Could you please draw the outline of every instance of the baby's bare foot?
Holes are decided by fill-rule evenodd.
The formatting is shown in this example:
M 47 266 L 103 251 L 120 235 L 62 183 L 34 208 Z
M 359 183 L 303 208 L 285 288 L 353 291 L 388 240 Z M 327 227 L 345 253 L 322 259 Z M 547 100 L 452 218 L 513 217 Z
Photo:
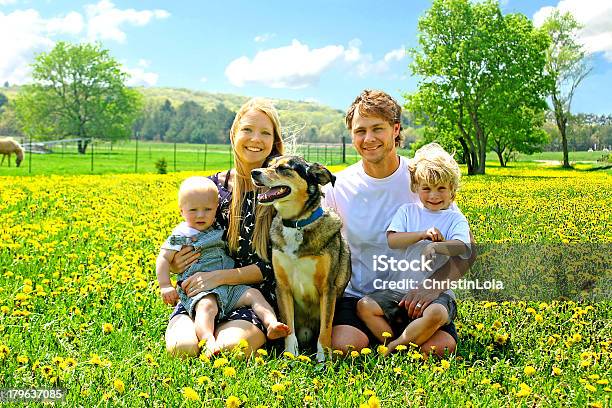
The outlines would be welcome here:
M 279 322 L 275 322 L 270 324 L 267 329 L 267 338 L 272 340 L 285 337 L 289 335 L 291 331 L 287 325 L 283 323 Z
M 205 341 L 200 341 L 201 349 L 201 353 L 205 355 L 207 357 L 211 357 L 216 354 L 220 351 L 220 349 L 215 340 L 214 336 L 212 336 L 205 339 Z

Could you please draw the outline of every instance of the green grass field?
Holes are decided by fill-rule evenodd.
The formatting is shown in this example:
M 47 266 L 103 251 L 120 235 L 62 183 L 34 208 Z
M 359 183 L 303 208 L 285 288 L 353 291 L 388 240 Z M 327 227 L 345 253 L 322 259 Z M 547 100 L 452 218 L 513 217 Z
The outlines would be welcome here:
M 154 269 L 156 250 L 178 219 L 175 199 L 178 183 L 189 174 L 209 174 L 198 168 L 166 175 L 146 174 L 87 175 L 87 163 L 66 168 L 69 175 L 0 178 L 0 389 L 61 387 L 66 391 L 65 406 L 293 407 L 298 406 L 331 407 L 422 407 L 459 406 L 508 407 L 611 406 L 612 302 L 545 301 L 537 297 L 526 301 L 494 302 L 460 298 L 457 324 L 460 340 L 457 353 L 442 360 L 425 360 L 412 348 L 383 359 L 374 348 L 318 366 L 307 356 L 273 356 L 271 351 L 262 351 L 245 360 L 239 350 L 209 361 L 204 359 L 179 360 L 166 355 L 163 336 L 170 310 L 159 299 Z M 611 172 L 566 170 L 523 162 L 504 169 L 491 164 L 486 176 L 465 177 L 457 199 L 479 243 L 594 243 L 611 244 Z M 221 153 L 215 167 L 222 169 L 230 166 Z M 0 174 L 24 174 L 23 169 L 4 168 Z M 43 159 L 61 160 L 59 153 Z M 121 158 L 120 148 L 113 151 Z

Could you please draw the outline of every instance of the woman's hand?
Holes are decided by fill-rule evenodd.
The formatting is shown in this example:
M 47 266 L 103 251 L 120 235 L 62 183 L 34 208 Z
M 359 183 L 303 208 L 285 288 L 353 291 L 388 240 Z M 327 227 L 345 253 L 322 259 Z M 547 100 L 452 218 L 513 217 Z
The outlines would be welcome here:
M 219 271 L 211 271 L 209 272 L 198 272 L 191 276 L 187 279 L 181 285 L 187 296 L 192 297 L 203 291 L 207 291 L 215 288 L 220 285 L 217 279 Z
M 181 250 L 176 253 L 170 263 L 170 271 L 176 274 L 182 273 L 192 264 L 198 259 L 200 255 L 200 251 L 194 251 L 194 247 L 190 246 L 183 246 Z

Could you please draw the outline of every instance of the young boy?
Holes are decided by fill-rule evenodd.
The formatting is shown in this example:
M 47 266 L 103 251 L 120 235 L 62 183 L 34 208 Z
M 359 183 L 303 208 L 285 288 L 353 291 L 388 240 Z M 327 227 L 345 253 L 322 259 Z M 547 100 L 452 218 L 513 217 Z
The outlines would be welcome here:
M 215 317 L 222 319 L 235 309 L 246 306 L 251 307 L 266 327 L 269 340 L 287 336 L 289 330 L 288 326 L 278 321 L 271 306 L 258 290 L 245 285 L 222 285 L 208 291 L 201 292 L 189 298 L 181 287 L 182 282 L 197 272 L 204 272 L 234 268 L 234 262 L 225 252 L 225 243 L 222 239 L 223 231 L 213 227 L 218 204 L 218 190 L 213 181 L 204 177 L 190 177 L 181 184 L 178 195 L 179 207 L 184 220 L 173 230 L 172 235 L 163 243 L 156 265 L 156 271 L 162 297 L 165 303 L 174 305 L 178 298 L 195 322 L 196 333 L 199 340 L 205 340 L 206 354 L 210 355 L 218 351 L 214 336 Z M 185 245 L 190 245 L 201 252 L 199 259 L 183 273 L 178 276 L 177 289 L 172 286 L 169 276 L 171 262 L 174 256 Z
M 418 194 L 420 203 L 405 204 L 399 208 L 387 229 L 387 239 L 389 247 L 393 249 L 406 249 L 406 260 L 418 260 L 424 263 L 428 261 L 432 268 L 432 273 L 447 262 L 450 256 L 460 256 L 467 259 L 470 254 L 470 233 L 466 218 L 458 211 L 450 207 L 454 200 L 460 177 L 460 170 L 455 160 L 437 144 L 431 143 L 418 150 L 409 166 L 411 177 L 411 190 Z M 377 339 L 384 343 L 383 331 L 394 335 L 401 332 L 399 336 L 388 344 L 388 354 L 401 344 L 406 345 L 410 343 L 421 345 L 443 326 L 453 321 L 456 316 L 456 305 L 453 292 L 449 291 L 443 293 L 423 310 L 421 317 L 410 320 L 405 309 L 403 299 L 406 293 L 393 290 L 378 290 L 359 300 L 357 308 L 358 315 Z

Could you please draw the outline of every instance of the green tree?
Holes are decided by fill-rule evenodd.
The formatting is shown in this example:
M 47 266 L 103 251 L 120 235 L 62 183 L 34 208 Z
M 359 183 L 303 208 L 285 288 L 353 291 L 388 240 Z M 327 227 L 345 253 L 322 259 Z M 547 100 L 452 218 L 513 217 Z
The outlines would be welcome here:
M 486 154 L 490 147 L 488 140 L 492 133 L 502 131 L 509 135 L 524 131 L 523 126 L 531 122 L 522 120 L 516 112 L 522 109 L 530 109 L 536 114 L 545 108 L 545 98 L 550 88 L 550 81 L 544 73 L 545 51 L 549 43 L 546 35 L 533 27 L 529 19 L 521 14 L 502 15 L 497 2 L 490 0 L 480 3 L 473 3 L 468 0 L 434 0 L 433 4 L 424 17 L 419 20 L 419 47 L 411 50 L 413 61 L 411 68 L 414 74 L 421 77 L 417 92 L 406 96 L 408 110 L 414 114 L 419 121 L 433 126 L 444 137 L 453 136 L 462 147 L 469 174 L 484 174 Z
M 550 94 L 552 102 L 552 109 L 562 142 L 563 156 L 563 167 L 570 168 L 567 135 L 568 123 L 571 117 L 571 103 L 576 89 L 591 71 L 592 67 L 586 62 L 586 53 L 582 45 L 578 43 L 576 37 L 578 30 L 582 27 L 569 12 L 562 14 L 555 9 L 543 24 L 542 29 L 550 37 L 551 41 L 546 54 L 546 68 L 548 72 L 554 79 L 554 86 Z
M 84 154 L 90 139 L 94 137 L 112 141 L 130 137 L 132 125 L 142 105 L 141 96 L 137 91 L 127 88 L 125 84 L 128 75 L 122 71 L 119 63 L 104 49 L 98 44 L 72 44 L 64 42 L 58 42 L 51 52 L 39 54 L 34 60 L 32 76 L 35 83 L 22 87 L 16 101 L 17 113 L 23 126 L 24 133 L 34 138 L 42 139 L 63 138 L 78 138 L 82 140 L 78 147 L 79 153 Z
M 8 98 L 2 93 L 0 93 L 0 115 L 3 111 L 3 109 L 4 105 L 8 104 Z

